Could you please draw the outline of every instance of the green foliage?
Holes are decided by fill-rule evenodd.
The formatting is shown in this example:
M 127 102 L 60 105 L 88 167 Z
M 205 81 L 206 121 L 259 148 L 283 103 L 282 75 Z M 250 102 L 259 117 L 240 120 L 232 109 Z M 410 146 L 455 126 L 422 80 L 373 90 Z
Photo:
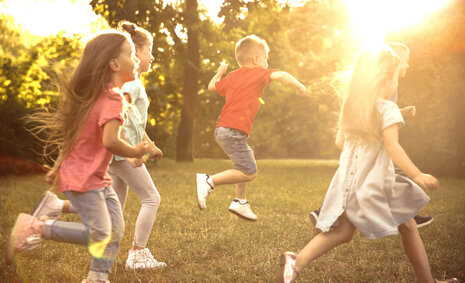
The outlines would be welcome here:
M 225 0 L 218 15 L 224 20 L 218 24 L 207 17 L 204 11 L 199 11 L 202 20 L 198 23 L 200 46 L 199 90 L 193 140 L 195 157 L 225 157 L 214 140 L 213 132 L 224 101 L 222 96 L 207 91 L 207 85 L 221 63 L 228 63 L 230 72 L 237 68 L 234 55 L 234 44 L 241 38 L 249 34 L 255 34 L 265 39 L 270 47 L 269 62 L 270 68 L 282 70 L 292 74 L 307 86 L 310 97 L 299 97 L 294 89 L 273 83 L 265 90 L 264 100 L 250 136 L 250 144 L 259 158 L 297 157 L 302 158 L 326 158 L 339 156 L 334 144 L 334 135 L 339 107 L 337 92 L 340 91 L 340 73 L 349 69 L 360 44 L 350 30 L 348 14 L 342 1 L 306 1 L 302 7 L 283 6 L 274 0 L 257 1 Z M 410 69 L 406 77 L 399 82 L 399 106 L 417 105 L 417 117 L 408 121 L 401 134 L 401 141 L 408 153 L 421 169 L 435 174 L 465 176 L 465 131 L 460 130 L 465 119 L 462 109 L 464 104 L 464 45 L 460 38 L 464 38 L 465 14 L 465 1 L 452 1 L 447 7 L 431 15 L 423 24 L 389 34 L 386 40 L 405 42 L 411 49 Z M 89 4 L 114 27 L 121 20 L 129 20 L 150 31 L 154 36 L 153 54 L 155 59 L 151 72 L 142 77 L 150 100 L 148 133 L 170 158 L 175 156 L 176 137 L 181 115 L 184 68 L 187 58 L 187 30 L 189 26 L 184 13 L 184 1 L 158 1 L 94 0 Z M 62 35 L 43 39 L 29 47 L 25 44 L 12 20 L 3 16 L 0 23 L 3 31 L 0 37 L 0 107 L 1 153 L 24 157 L 35 156 L 28 148 L 35 143 L 23 130 L 20 118 L 30 110 L 54 105 L 56 90 L 53 84 L 56 78 L 54 68 L 61 70 L 75 65 L 79 48 L 78 39 L 67 38 Z
M 44 38 L 36 44 L 26 48 L 26 44 L 12 21 L 3 15 L 0 18 L 0 25 L 3 31 L 0 41 L 0 47 L 2 51 L 0 55 L 0 130 L 1 134 L 0 141 L 0 156 L 7 156 L 44 162 L 40 156 L 41 146 L 26 130 L 22 118 L 27 114 L 44 107 L 56 107 L 58 74 L 64 72 L 76 63 L 79 51 L 79 38 L 68 38 L 60 34 L 56 36 Z M 7 167 L 4 171 L 10 171 Z

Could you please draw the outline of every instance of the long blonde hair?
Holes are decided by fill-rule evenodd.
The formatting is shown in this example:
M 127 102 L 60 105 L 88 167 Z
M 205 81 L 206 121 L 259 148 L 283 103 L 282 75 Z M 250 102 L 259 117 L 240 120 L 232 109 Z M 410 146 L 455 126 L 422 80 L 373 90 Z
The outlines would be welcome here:
M 30 124 L 34 125 L 29 130 L 36 137 L 44 143 L 43 155 L 48 158 L 60 151 L 62 158 L 55 163 L 55 167 L 59 167 L 63 159 L 71 150 L 78 138 L 90 110 L 101 93 L 106 90 L 106 84 L 110 82 L 112 71 L 109 65 L 110 61 L 118 56 L 122 50 L 122 46 L 125 41 L 132 43 L 129 37 L 124 33 L 112 30 L 97 35 L 86 43 L 81 60 L 71 76 L 69 81 L 63 80 L 59 83 L 61 87 L 57 110 L 51 112 L 47 111 L 37 112 L 26 117 L 26 125 Z
M 357 55 L 345 97 L 343 99 L 342 109 L 339 121 L 339 126 L 345 137 L 357 143 L 362 143 L 373 142 L 380 139 L 380 128 L 381 120 L 380 115 L 376 109 L 376 100 L 382 95 L 382 91 L 392 80 L 396 70 L 399 66 L 400 60 L 390 47 L 385 46 L 375 50 L 361 50 Z

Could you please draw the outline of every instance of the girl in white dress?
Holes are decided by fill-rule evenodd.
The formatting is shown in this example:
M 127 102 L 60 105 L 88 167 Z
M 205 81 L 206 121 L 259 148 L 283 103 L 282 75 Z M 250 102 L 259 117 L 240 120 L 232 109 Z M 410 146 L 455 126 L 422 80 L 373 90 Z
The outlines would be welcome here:
M 414 165 L 398 142 L 398 126 L 403 125 L 403 118 L 396 104 L 388 100 L 398 86 L 399 66 L 399 57 L 388 47 L 376 50 L 361 50 L 357 56 L 346 95 L 344 98 L 336 141 L 336 145 L 342 150 L 339 167 L 333 178 L 323 203 L 316 227 L 323 232 L 314 237 L 298 255 L 287 251 L 281 255 L 279 278 L 279 282 L 292 282 L 307 264 L 335 247 L 351 240 L 356 228 L 367 238 L 372 239 L 380 238 L 400 232 L 406 253 L 413 267 L 419 282 L 434 282 L 425 249 L 413 218 L 422 207 L 428 203 L 429 198 L 422 189 L 436 189 L 439 183 L 433 176 L 423 173 Z M 393 162 L 409 175 L 415 181 L 410 184 L 396 183 Z

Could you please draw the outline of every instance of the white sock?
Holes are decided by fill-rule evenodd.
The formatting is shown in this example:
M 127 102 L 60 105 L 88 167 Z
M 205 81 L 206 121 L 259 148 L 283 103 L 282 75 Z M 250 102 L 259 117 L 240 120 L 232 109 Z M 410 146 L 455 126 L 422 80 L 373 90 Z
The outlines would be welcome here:
M 211 176 L 208 176 L 207 181 L 207 182 L 213 189 L 215 187 L 213 182 Z
M 239 202 L 239 203 L 243 205 L 247 203 L 247 200 L 246 199 L 242 199 L 236 198 Z
M 64 201 L 60 199 L 57 199 L 56 202 L 57 206 L 61 208 L 59 209 L 62 209 L 64 204 Z

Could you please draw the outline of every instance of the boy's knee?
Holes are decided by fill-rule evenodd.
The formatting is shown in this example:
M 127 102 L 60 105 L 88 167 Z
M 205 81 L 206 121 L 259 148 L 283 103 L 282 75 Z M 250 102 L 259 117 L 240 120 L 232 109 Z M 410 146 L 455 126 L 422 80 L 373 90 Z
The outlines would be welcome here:
M 246 174 L 247 183 L 248 182 L 249 182 L 253 180 L 257 177 L 258 173 L 255 173 L 251 174 Z

